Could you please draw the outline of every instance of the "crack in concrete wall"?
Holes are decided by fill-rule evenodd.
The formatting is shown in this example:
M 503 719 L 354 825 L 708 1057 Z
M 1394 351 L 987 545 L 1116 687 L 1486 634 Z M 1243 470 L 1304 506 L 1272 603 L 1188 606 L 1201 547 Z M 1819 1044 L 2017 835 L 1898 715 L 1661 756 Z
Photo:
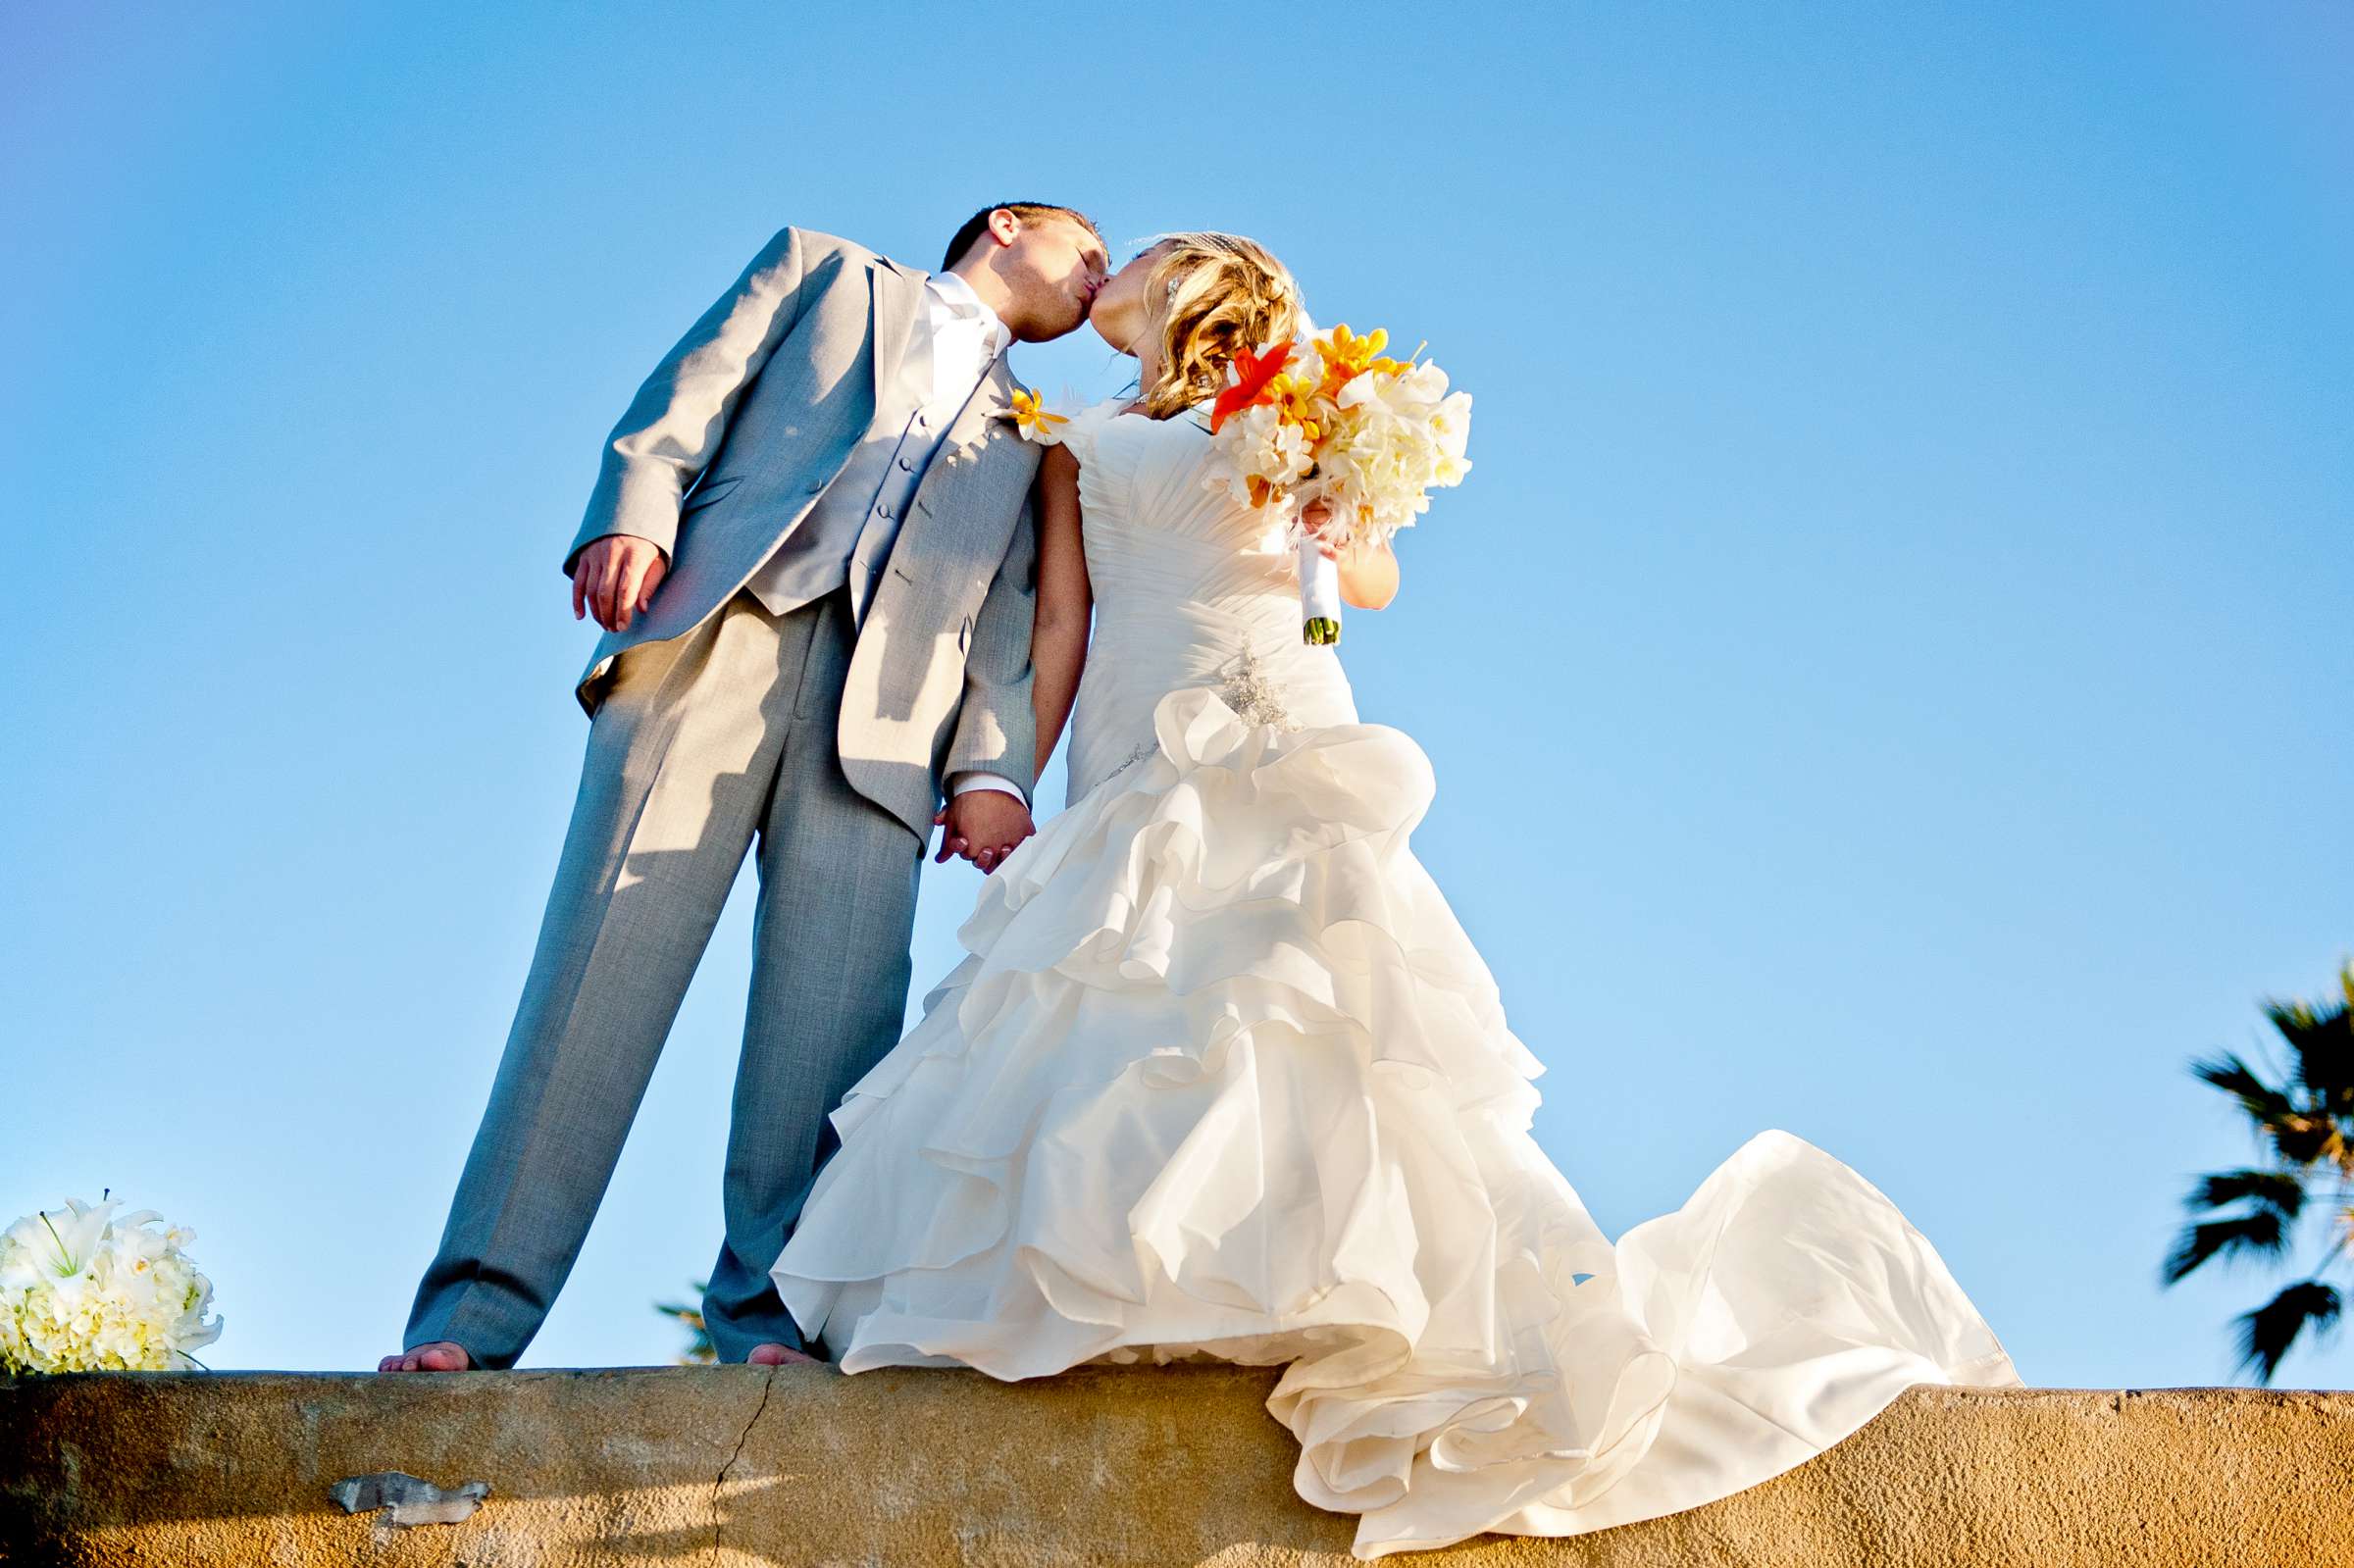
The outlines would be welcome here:
M 712 1547 L 715 1552 L 719 1550 L 726 1518 L 724 1488 L 728 1475 L 742 1457 L 744 1447 L 767 1408 L 775 1388 L 777 1369 L 769 1368 L 764 1379 L 759 1402 L 738 1436 L 734 1448 L 713 1483 L 711 1496 L 712 1522 Z

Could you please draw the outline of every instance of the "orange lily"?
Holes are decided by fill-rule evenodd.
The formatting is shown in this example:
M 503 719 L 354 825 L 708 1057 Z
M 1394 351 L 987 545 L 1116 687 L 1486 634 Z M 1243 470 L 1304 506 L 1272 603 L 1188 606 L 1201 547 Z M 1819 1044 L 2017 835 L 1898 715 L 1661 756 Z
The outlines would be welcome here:
M 1268 388 L 1290 359 L 1296 345 L 1287 342 L 1256 356 L 1247 349 L 1236 350 L 1237 381 L 1220 392 L 1213 405 L 1210 420 L 1210 431 L 1216 433 L 1226 419 L 1251 407 L 1274 400 Z

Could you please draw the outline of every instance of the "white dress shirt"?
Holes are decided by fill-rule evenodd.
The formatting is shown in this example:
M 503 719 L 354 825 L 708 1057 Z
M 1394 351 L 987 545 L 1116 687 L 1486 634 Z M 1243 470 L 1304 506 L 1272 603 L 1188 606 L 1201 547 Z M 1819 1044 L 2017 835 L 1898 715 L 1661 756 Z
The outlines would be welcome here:
M 929 276 L 896 377 L 881 390 L 874 418 L 844 466 L 800 524 L 745 584 L 774 615 L 787 613 L 848 583 L 854 616 L 861 622 L 908 509 L 951 423 L 1012 339 L 1008 329 L 963 278 L 949 272 Z M 1028 800 L 1012 782 L 993 773 L 969 769 L 947 780 L 951 794 L 979 787 L 998 788 Z

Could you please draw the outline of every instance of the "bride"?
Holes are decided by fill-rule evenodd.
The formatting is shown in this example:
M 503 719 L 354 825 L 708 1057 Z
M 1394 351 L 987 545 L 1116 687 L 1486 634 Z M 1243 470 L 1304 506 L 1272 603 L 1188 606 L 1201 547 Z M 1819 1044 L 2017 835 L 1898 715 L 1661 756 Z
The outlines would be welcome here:
M 1293 554 L 1254 512 L 1206 485 L 1212 456 L 1202 415 L 1235 350 L 1290 338 L 1305 321 L 1288 272 L 1250 239 L 1192 232 L 1161 239 L 1130 262 L 1094 300 L 1092 325 L 1138 363 L 1139 395 L 1075 414 L 1042 465 L 1035 691 L 1041 765 L 1070 717 L 1069 805 L 987 877 L 958 936 L 967 953 L 927 997 L 922 1021 L 830 1113 L 840 1138 L 772 1272 L 785 1304 L 847 1374 L 885 1365 L 968 1365 L 1009 1381 L 1090 1364 L 1208 1359 L 1286 1367 L 1266 1405 L 1300 1440 L 1295 1490 L 1315 1506 L 1358 1514 L 1356 1557 L 1442 1546 L 1484 1531 L 1564 1537 L 1696 1506 L 1765 1481 L 1839 1442 L 1915 1383 L 2018 1384 L 2009 1356 L 1928 1242 L 1868 1181 L 1788 1132 L 1760 1132 L 1713 1172 L 1683 1206 L 1609 1240 L 1529 1134 L 1541 1065 L 1508 1027 L 1490 972 L 1407 843 L 1434 791 L 1430 761 L 1406 733 L 1359 718 L 1335 647 L 1304 644 Z M 1341 560 L 1345 596 L 1377 607 L 1396 586 L 1387 549 L 1368 546 Z

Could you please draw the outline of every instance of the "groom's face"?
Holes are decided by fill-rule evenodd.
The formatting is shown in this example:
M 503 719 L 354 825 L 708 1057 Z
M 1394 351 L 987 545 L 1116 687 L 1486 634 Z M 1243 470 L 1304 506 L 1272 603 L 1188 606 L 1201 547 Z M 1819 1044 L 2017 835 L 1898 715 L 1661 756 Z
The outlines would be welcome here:
M 1109 345 L 1119 352 L 1133 354 L 1151 324 L 1147 289 L 1152 271 L 1171 246 L 1169 241 L 1162 241 L 1147 247 L 1112 275 L 1091 303 L 1090 322 Z
M 996 258 L 996 270 L 1010 294 L 1010 307 L 1002 319 L 1015 339 L 1042 342 L 1071 332 L 1087 319 L 1089 305 L 1108 275 L 1108 256 L 1100 238 L 1088 226 L 1057 214 L 1021 225 Z

